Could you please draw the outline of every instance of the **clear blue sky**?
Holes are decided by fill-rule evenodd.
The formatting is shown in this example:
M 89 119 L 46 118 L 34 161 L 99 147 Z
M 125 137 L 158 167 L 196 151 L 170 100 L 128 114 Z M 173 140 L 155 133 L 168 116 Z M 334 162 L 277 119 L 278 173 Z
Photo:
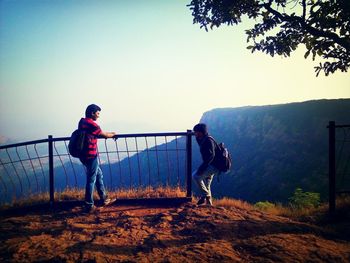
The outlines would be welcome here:
M 192 24 L 191 12 L 186 5 L 190 1 L 67 1 L 63 0 L 31 1 L 10 1 L 0 0 L 0 102 L 1 118 L 0 135 L 19 141 L 46 137 L 49 133 L 55 136 L 67 136 L 74 130 L 87 105 L 94 102 L 102 107 L 100 124 L 103 129 L 121 132 L 183 131 L 193 126 L 205 111 L 218 107 L 274 104 L 325 98 L 350 98 L 350 73 L 337 73 L 327 77 L 315 77 L 313 67 L 318 63 L 303 58 L 303 48 L 298 49 L 290 58 L 272 57 L 248 51 L 244 31 L 249 25 L 249 21 L 237 27 L 224 27 L 208 32 Z

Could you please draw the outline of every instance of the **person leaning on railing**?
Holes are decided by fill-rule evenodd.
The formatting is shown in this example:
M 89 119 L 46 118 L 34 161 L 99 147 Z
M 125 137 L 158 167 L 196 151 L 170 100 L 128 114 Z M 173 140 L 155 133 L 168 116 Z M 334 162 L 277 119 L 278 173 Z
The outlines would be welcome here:
M 211 183 L 214 176 L 220 174 L 220 170 L 218 168 L 218 160 L 215 154 L 217 146 L 213 137 L 209 135 L 207 127 L 205 123 L 199 123 L 193 127 L 196 140 L 200 148 L 200 152 L 202 157 L 203 162 L 201 164 L 198 169 L 193 172 L 192 177 L 200 190 L 201 196 L 197 204 L 197 205 L 201 205 L 207 203 L 208 205 L 212 205 Z
M 98 162 L 97 140 L 99 137 L 106 138 L 116 138 L 116 132 L 106 132 L 102 131 L 100 127 L 96 122 L 100 115 L 101 108 L 94 104 L 90 104 L 86 109 L 85 114 L 85 118 L 81 118 L 78 125 L 78 129 L 82 129 L 86 132 L 87 140 L 87 144 L 84 151 L 83 156 L 79 158 L 82 163 L 86 168 L 86 175 L 85 204 L 85 208 L 86 212 L 91 212 L 95 210 L 93 195 L 95 184 L 102 205 L 107 205 L 114 201 L 116 201 L 108 197 L 104 186 L 103 179 L 103 174 Z

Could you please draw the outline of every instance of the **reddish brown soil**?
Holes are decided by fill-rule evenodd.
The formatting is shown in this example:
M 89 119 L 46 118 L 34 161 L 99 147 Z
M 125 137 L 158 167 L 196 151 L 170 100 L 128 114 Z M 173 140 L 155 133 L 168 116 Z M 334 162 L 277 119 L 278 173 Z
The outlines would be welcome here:
M 85 215 L 80 207 L 57 210 L 53 212 L 38 212 L 24 213 L 20 215 L 9 214 L 0 216 L 0 262 L 182 262 L 339 262 L 350 262 L 350 245 L 347 241 L 338 239 L 333 234 L 325 232 L 318 227 L 253 210 L 248 211 L 242 208 L 234 207 L 228 209 L 217 207 L 200 207 L 190 204 L 179 207 L 165 208 L 131 206 L 112 206 L 101 208 L 96 213 Z

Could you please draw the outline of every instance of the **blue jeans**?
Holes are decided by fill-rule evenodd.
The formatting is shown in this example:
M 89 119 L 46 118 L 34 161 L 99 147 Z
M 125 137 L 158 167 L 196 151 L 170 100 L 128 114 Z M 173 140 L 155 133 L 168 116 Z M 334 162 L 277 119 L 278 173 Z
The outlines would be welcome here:
M 211 183 L 213 179 L 214 175 L 218 175 L 220 172 L 217 168 L 211 165 L 209 165 L 205 171 L 199 174 L 197 170 L 193 172 L 192 177 L 199 188 L 202 196 L 205 197 L 211 197 Z
M 93 196 L 95 184 L 99 196 L 101 200 L 105 200 L 106 198 L 106 193 L 103 181 L 103 174 L 101 169 L 99 166 L 98 162 L 97 157 L 96 157 L 92 159 L 82 160 L 81 161 L 86 168 L 86 176 L 87 174 L 85 197 L 85 201 L 86 205 L 91 207 L 94 205 Z

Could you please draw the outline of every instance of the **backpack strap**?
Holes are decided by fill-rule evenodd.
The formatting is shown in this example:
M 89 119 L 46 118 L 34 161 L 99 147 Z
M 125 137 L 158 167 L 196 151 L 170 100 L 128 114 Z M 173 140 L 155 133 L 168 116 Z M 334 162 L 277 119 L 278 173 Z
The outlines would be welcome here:
M 215 153 L 216 155 L 216 151 L 219 150 L 219 146 L 217 142 L 216 141 L 212 136 L 208 135 L 208 139 L 210 139 L 214 142 L 215 146 Z M 217 182 L 220 183 L 220 178 L 221 172 L 220 170 L 216 177 L 217 178 Z
M 210 139 L 214 142 L 215 146 L 215 154 L 216 152 L 216 151 L 220 149 L 219 145 L 218 144 L 214 138 L 212 136 L 208 135 L 208 139 Z
M 210 139 L 215 143 L 216 147 L 218 146 L 217 142 L 215 140 L 212 136 L 209 135 L 207 136 L 209 140 Z
M 207 139 L 211 139 L 215 142 L 214 138 L 211 136 L 209 135 L 204 138 L 203 139 L 200 143 L 199 146 L 201 146 L 205 143 Z

